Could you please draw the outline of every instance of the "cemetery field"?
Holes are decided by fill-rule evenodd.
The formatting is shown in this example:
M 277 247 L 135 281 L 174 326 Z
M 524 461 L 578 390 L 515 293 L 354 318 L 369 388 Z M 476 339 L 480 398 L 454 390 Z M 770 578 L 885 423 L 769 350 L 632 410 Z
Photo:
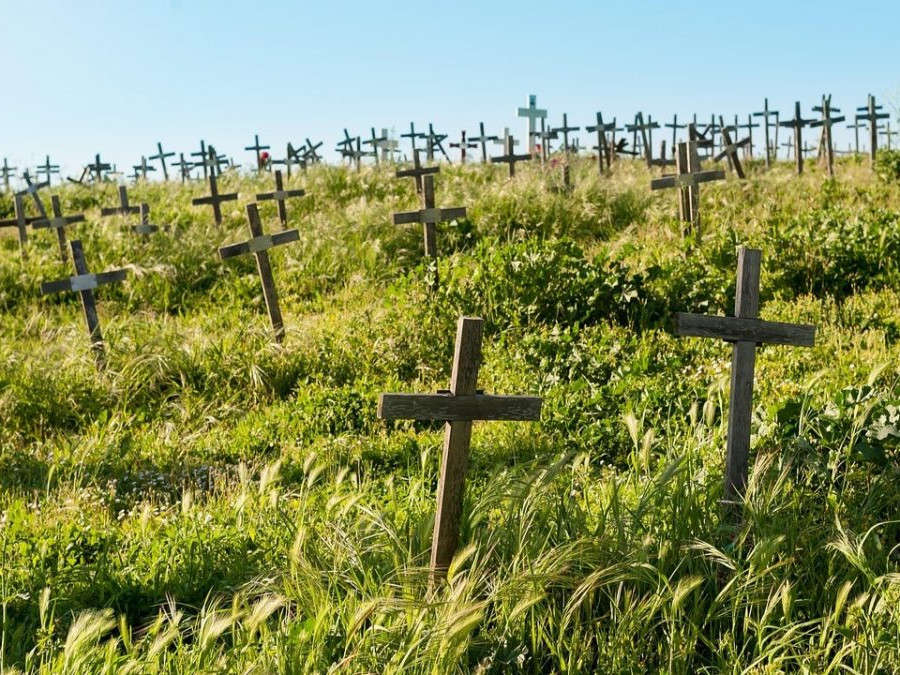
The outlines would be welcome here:
M 509 181 L 504 166 L 444 166 L 434 179 L 437 206 L 466 206 L 467 217 L 437 225 L 438 267 L 423 262 L 421 224 L 394 225 L 392 213 L 420 208 L 413 180 L 396 178 L 388 166 L 353 169 L 315 165 L 284 182 L 308 194 L 287 201 L 288 227 L 299 229 L 299 241 L 269 250 L 286 335 L 275 343 L 253 256 L 219 259 L 217 249 L 249 238 L 245 206 L 273 186 L 272 177 L 222 176 L 218 191 L 241 196 L 222 205 L 222 225 L 190 200 L 209 194 L 207 183 L 139 183 L 128 191 L 133 204 L 147 202 L 158 231 L 143 238 L 99 211 L 118 202 L 115 184 L 53 188 L 65 214 L 86 214 L 67 234 L 81 241 L 91 272 L 127 269 L 127 279 L 94 290 L 106 348 L 106 368 L 95 366 L 77 293 L 40 295 L 41 283 L 72 276 L 51 230 L 32 230 L 22 258 L 16 236 L 0 236 L 0 655 L 0 669 L 29 672 L 672 673 L 899 672 L 900 660 L 900 186 L 886 152 L 878 176 L 863 159 L 838 158 L 832 180 L 813 164 L 799 177 L 791 164 L 744 163 L 747 177 L 703 185 L 701 245 L 684 242 L 675 192 L 648 189 L 660 172 L 623 159 L 604 177 L 589 159 L 572 160 L 571 192 L 564 189 L 560 167 L 520 164 Z M 457 321 L 462 315 L 484 318 L 483 359 L 477 387 L 491 394 L 543 396 L 540 421 L 474 423 L 459 546 L 445 582 L 431 580 L 429 561 L 444 423 L 377 419 L 378 396 L 384 392 L 432 393 L 449 387 Z M 724 515 L 722 496 L 732 346 L 722 341 L 673 335 L 674 313 L 733 314 L 739 245 L 761 250 L 760 319 L 817 326 L 814 347 L 764 345 L 757 349 L 749 485 L 737 519 Z M 282 230 L 272 201 L 258 204 L 265 233 Z M 0 193 L 0 218 L 13 217 L 12 199 Z

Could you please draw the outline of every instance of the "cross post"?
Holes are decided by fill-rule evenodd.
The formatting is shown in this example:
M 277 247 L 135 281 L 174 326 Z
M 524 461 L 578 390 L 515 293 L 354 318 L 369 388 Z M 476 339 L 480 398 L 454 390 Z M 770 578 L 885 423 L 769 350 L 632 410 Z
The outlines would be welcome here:
M 261 150 L 270 150 L 270 146 L 261 145 L 259 141 L 258 134 L 254 134 L 254 144 L 243 148 L 247 151 L 255 151 L 257 172 L 263 169 L 261 161 Z

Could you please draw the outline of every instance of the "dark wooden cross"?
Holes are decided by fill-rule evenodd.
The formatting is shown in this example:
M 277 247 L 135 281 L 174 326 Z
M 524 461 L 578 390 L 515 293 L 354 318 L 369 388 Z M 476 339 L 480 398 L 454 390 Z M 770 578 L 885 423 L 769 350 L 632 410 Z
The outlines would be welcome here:
M 813 121 L 810 126 L 814 128 L 818 127 L 822 127 L 822 146 L 824 150 L 824 159 L 828 176 L 833 178 L 834 174 L 834 154 L 832 130 L 832 125 L 845 121 L 845 116 L 833 117 L 832 113 L 838 112 L 839 114 L 840 110 L 831 106 L 831 95 L 823 96 L 822 105 L 813 107 L 813 111 L 820 112 L 822 116 L 820 120 Z
M 857 117 L 852 124 L 846 125 L 846 128 L 850 128 L 854 129 L 854 154 L 859 155 L 859 129 L 864 127 L 865 125 L 860 123 L 860 121 Z
M 564 144 L 564 153 L 568 154 L 570 150 L 569 141 L 569 133 L 575 131 L 579 131 L 581 127 L 568 125 L 566 112 L 563 115 L 563 125 L 552 130 L 557 133 L 562 133 Z
M 546 119 L 541 117 L 540 124 L 540 130 L 535 132 L 535 138 L 540 140 L 540 154 L 542 162 L 546 162 L 548 160 L 551 149 L 551 140 L 554 140 L 558 138 L 558 134 L 554 129 L 546 127 Z
M 101 216 L 113 216 L 117 215 L 125 217 L 131 214 L 135 214 L 140 212 L 140 206 L 130 206 L 127 191 L 127 187 L 121 184 L 118 188 L 118 193 L 120 201 L 120 205 L 115 207 L 105 207 L 101 208 Z
M 537 124 L 537 120 L 546 118 L 547 114 L 547 110 L 537 108 L 536 99 L 536 95 L 529 95 L 527 107 L 519 107 L 517 110 L 517 117 L 527 118 L 527 134 L 528 152 L 533 155 L 535 152 L 535 145 L 534 141 Z
M 3 165 L 0 169 L 0 173 L 2 173 L 3 180 L 4 184 L 4 190 L 9 192 L 10 188 L 10 177 L 14 175 L 14 172 L 18 169 L 15 166 L 11 167 L 9 166 L 6 157 L 3 160 Z
M 97 286 L 125 281 L 127 274 L 126 270 L 122 269 L 95 274 L 89 273 L 80 240 L 71 240 L 70 245 L 76 275 L 62 280 L 41 283 L 41 291 L 42 295 L 61 292 L 79 292 L 82 307 L 90 338 L 92 351 L 98 367 L 103 368 L 106 362 L 104 344 L 94 297 L 92 292 Z
M 251 234 L 251 239 L 243 242 L 222 247 L 218 250 L 220 258 L 224 260 L 232 257 L 253 253 L 255 257 L 263 291 L 264 298 L 275 337 L 276 342 L 282 342 L 284 337 L 284 327 L 272 270 L 268 255 L 268 250 L 274 247 L 294 242 L 299 240 L 299 233 L 297 229 L 287 230 L 271 235 L 264 235 L 256 204 L 248 204 L 246 210 L 249 227 Z
M 140 223 L 136 225 L 132 228 L 135 233 L 146 237 L 159 230 L 158 226 L 150 223 L 150 208 L 148 204 L 142 203 L 139 208 L 140 216 Z
M 450 388 L 435 394 L 382 393 L 378 401 L 377 416 L 382 419 L 438 420 L 446 422 L 437 498 L 434 533 L 431 551 L 431 566 L 433 578 L 438 581 L 445 576 L 458 546 L 464 498 L 465 478 L 471 442 L 472 424 L 477 420 L 512 421 L 539 421 L 543 399 L 538 397 L 485 395 L 476 387 L 482 356 L 483 319 L 471 317 L 461 317 L 458 322 Z
M 379 165 L 379 150 L 383 142 L 387 141 L 387 136 L 377 136 L 374 127 L 370 127 L 370 138 L 362 142 L 372 147 L 369 153 L 374 159 L 376 166 Z
M 748 130 L 747 138 L 749 139 L 749 145 L 745 148 L 747 151 L 747 158 L 753 158 L 753 128 L 758 128 L 762 125 L 753 122 L 752 114 L 748 114 L 746 123 L 738 126 L 739 128 Z
M 892 148 L 892 139 L 898 135 L 898 130 L 891 130 L 890 121 L 888 120 L 885 125 L 882 131 L 885 138 L 887 151 L 888 150 L 889 152 Z
M 794 119 L 780 123 L 780 127 L 791 128 L 793 131 L 794 153 L 795 157 L 795 164 L 798 175 L 803 173 L 803 155 L 802 128 L 810 124 L 814 120 L 801 118 L 800 103 L 798 100 L 795 104 L 795 114 Z
M 29 173 L 26 169 L 22 174 L 22 178 L 26 184 L 26 188 L 16 194 L 23 196 L 27 195 L 31 195 L 36 208 L 42 219 L 47 217 L 47 213 L 39 194 L 39 190 L 49 185 L 49 182 L 44 182 L 32 183 Z
M 690 224 L 690 230 L 695 240 L 699 243 L 701 234 L 699 185 L 704 182 L 724 180 L 726 174 L 721 170 L 702 170 L 698 150 L 698 141 L 688 141 L 678 143 L 676 154 L 676 174 L 655 179 L 651 181 L 651 190 L 674 188 L 679 188 L 679 216 L 682 221 Z
M 659 123 L 652 120 L 652 116 L 648 116 L 647 121 L 644 122 L 642 113 L 638 112 L 635 117 L 635 122 L 631 125 L 626 125 L 626 130 L 631 132 L 636 139 L 639 132 L 643 146 L 646 161 L 649 167 L 653 165 L 652 141 L 652 131 L 660 127 Z
M 505 140 L 505 155 L 490 158 L 492 163 L 507 163 L 510 178 L 514 177 L 515 173 L 515 165 L 517 162 L 530 160 L 534 157 L 532 153 L 526 154 L 514 154 L 514 147 L 515 141 L 512 135 L 508 134 Z
M 65 232 L 65 227 L 71 224 L 79 222 L 83 222 L 85 218 L 83 214 L 68 216 L 63 216 L 59 196 L 53 195 L 51 199 L 53 214 L 53 218 L 43 218 L 34 221 L 33 226 L 36 230 L 46 228 L 55 230 L 57 235 L 62 262 L 66 262 L 68 255 L 67 238 Z
M 596 112 L 596 125 L 587 125 L 584 130 L 590 133 L 595 132 L 597 135 L 597 145 L 591 149 L 597 150 L 598 156 L 598 170 L 601 175 L 604 170 L 604 160 L 608 168 L 611 161 L 609 146 L 607 142 L 606 132 L 610 131 L 614 131 L 616 123 L 615 118 L 611 124 L 604 124 L 601 112 Z
M 449 147 L 459 149 L 460 153 L 460 163 L 464 165 L 466 163 L 467 149 L 474 149 L 478 147 L 478 144 L 472 141 L 467 141 L 466 136 L 466 131 L 462 129 L 460 142 L 456 143 L 450 142 Z
M 769 132 L 770 126 L 769 118 L 774 116 L 775 120 L 774 126 L 777 134 L 778 120 L 778 112 L 769 110 L 768 99 L 764 98 L 764 111 L 755 112 L 751 114 L 755 117 L 763 117 L 763 126 L 765 146 L 765 159 L 767 168 L 771 166 L 772 157 Z
M 415 154 L 416 148 L 416 139 L 425 139 L 427 135 L 421 132 L 416 132 L 415 127 L 413 122 L 410 122 L 410 133 L 400 134 L 401 138 L 409 138 L 411 145 L 411 150 L 412 154 Z
M 424 254 L 434 262 L 437 258 L 436 229 L 437 223 L 455 220 L 466 217 L 466 207 L 436 208 L 434 185 L 434 177 L 431 173 L 423 176 L 423 195 L 424 209 L 415 211 L 397 213 L 393 214 L 393 221 L 395 225 L 414 223 L 421 223 L 424 227 Z M 438 283 L 437 270 L 435 266 L 433 285 L 436 289 Z
M 666 123 L 662 126 L 672 129 L 672 148 L 673 156 L 676 152 L 677 146 L 677 136 L 678 130 L 687 128 L 687 124 L 679 124 L 677 114 L 674 114 L 672 123 Z
M 434 157 L 434 150 L 438 149 L 444 157 L 449 161 L 449 156 L 441 143 L 447 138 L 447 134 L 438 134 L 433 129 L 433 124 L 429 122 L 428 129 L 428 133 L 426 137 L 426 154 L 428 161 L 432 161 Z
M 295 149 L 289 141 L 286 146 L 286 152 L 284 160 L 272 160 L 272 165 L 285 165 L 287 178 L 290 179 L 291 175 L 291 167 L 294 165 L 299 165 L 302 169 L 306 169 L 306 159 L 301 153 L 301 149 Z
M 206 146 L 205 140 L 201 139 L 200 142 L 200 150 L 195 152 L 190 153 L 190 156 L 199 158 L 199 161 L 195 163 L 195 166 L 200 166 L 203 171 L 203 176 L 205 180 L 208 176 L 209 164 L 208 165 L 209 153 Z
M 274 200 L 277 202 L 279 217 L 283 230 L 287 225 L 287 214 L 285 200 L 289 198 L 295 198 L 305 196 L 305 191 L 301 189 L 285 190 L 283 184 L 282 174 L 280 170 L 275 170 L 275 191 L 266 193 L 260 193 L 256 195 L 258 201 Z
M 270 146 L 260 144 L 258 134 L 254 134 L 254 144 L 243 148 L 247 151 L 255 151 L 256 165 L 258 171 L 263 169 L 261 158 L 261 150 L 270 150 Z
M 93 177 L 96 182 L 102 182 L 103 178 L 103 172 L 111 170 L 111 164 L 101 161 L 99 152 L 97 155 L 96 153 L 94 163 L 89 165 L 90 170 Z
M 49 155 L 47 155 L 44 164 L 38 166 L 36 170 L 36 176 L 39 181 L 42 174 L 46 177 L 46 181 L 49 186 L 52 182 L 52 175 L 59 174 L 60 170 L 59 165 L 52 164 Z
M 211 205 L 213 209 L 215 223 L 217 226 L 221 225 L 222 220 L 221 203 L 228 201 L 234 201 L 238 199 L 238 193 L 219 194 L 215 173 L 211 172 L 208 177 L 210 192 L 210 196 L 192 199 L 193 206 Z
M 482 152 L 482 163 L 488 163 L 487 142 L 492 141 L 497 141 L 498 137 L 495 135 L 490 136 L 485 134 L 484 123 L 480 121 L 479 126 L 479 136 L 471 139 L 474 142 L 480 144 Z
M 147 179 L 147 174 L 156 170 L 155 168 L 149 164 L 146 156 L 142 156 L 141 160 L 141 164 L 132 166 L 135 171 L 135 180 L 138 176 L 138 172 L 143 181 Z
M 760 344 L 774 344 L 813 347 L 815 339 L 815 326 L 764 321 L 758 318 L 760 301 L 759 292 L 761 251 L 742 247 L 738 251 L 737 281 L 734 316 L 710 316 L 679 313 L 675 316 L 675 335 L 716 338 L 732 343 L 732 361 L 724 494 L 724 502 L 731 509 L 743 494 L 747 484 L 753 403 L 753 392 L 756 349 Z
M 194 166 L 193 162 L 186 160 L 183 153 L 179 153 L 180 160 L 178 162 L 174 162 L 173 165 L 179 167 L 182 183 L 186 182 L 186 180 L 191 178 L 191 171 Z
M 150 161 L 156 160 L 160 161 L 164 177 L 164 180 L 168 181 L 169 177 L 167 169 L 166 158 L 175 156 L 175 152 L 165 153 L 163 149 L 161 142 L 157 142 L 157 146 L 158 150 L 157 154 L 149 157 Z
M 305 138 L 305 147 L 303 150 L 305 160 L 309 163 L 317 163 L 321 161 L 321 157 L 317 151 L 323 144 L 323 142 L 313 144 L 309 138 Z
M 13 227 L 17 228 L 17 233 L 20 246 L 20 251 L 23 258 L 25 257 L 26 253 L 25 247 L 27 242 L 27 226 L 39 219 L 36 217 L 30 217 L 26 216 L 23 196 L 16 194 L 14 197 L 14 218 L 0 219 L 0 228 Z
M 739 178 L 743 180 L 746 176 L 738 155 L 738 148 L 745 147 L 750 143 L 750 138 L 746 137 L 736 142 L 732 141 L 730 133 L 730 128 L 724 125 L 720 116 L 720 123 L 722 138 L 722 150 L 714 157 L 714 161 L 718 162 L 727 157 L 729 164 Z
M 421 194 L 423 190 L 423 177 L 427 175 L 439 173 L 439 166 L 422 167 L 420 159 L 421 148 L 413 151 L 413 161 L 414 165 L 412 169 L 404 169 L 395 171 L 395 177 L 401 178 L 404 177 L 411 177 L 414 179 L 417 193 Z
M 889 113 L 879 113 L 883 106 L 876 104 L 876 99 L 871 93 L 868 97 L 867 106 L 863 107 L 857 108 L 858 112 L 856 116 L 856 120 L 865 120 L 869 127 L 870 139 L 869 147 L 870 159 L 870 166 L 874 168 L 878 143 L 878 120 L 889 119 Z

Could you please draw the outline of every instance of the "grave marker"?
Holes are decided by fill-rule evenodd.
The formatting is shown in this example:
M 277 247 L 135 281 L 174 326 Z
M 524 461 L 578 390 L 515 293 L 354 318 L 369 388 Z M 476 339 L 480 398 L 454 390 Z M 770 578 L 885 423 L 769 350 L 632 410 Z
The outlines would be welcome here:
M 687 128 L 687 124 L 679 124 L 677 114 L 674 114 L 672 123 L 665 123 L 664 126 L 672 129 L 672 146 L 673 156 L 677 150 L 677 134 L 678 130 Z
M 719 162 L 723 158 L 727 157 L 729 164 L 739 178 L 743 179 L 746 177 L 738 155 L 738 149 L 747 146 L 750 141 L 749 136 L 737 142 L 732 141 L 729 127 L 725 126 L 720 116 L 721 135 L 723 140 L 722 149 L 719 154 L 714 157 L 714 162 Z
M 868 97 L 867 106 L 856 109 L 863 112 L 856 115 L 856 120 L 865 120 L 868 124 L 870 135 L 870 144 L 869 148 L 870 156 L 870 166 L 874 169 L 878 143 L 878 120 L 889 119 L 889 113 L 879 113 L 883 106 L 877 104 L 874 96 L 870 94 Z
M 563 126 L 552 129 L 554 133 L 563 133 L 564 153 L 567 154 L 570 152 L 570 147 L 568 137 L 570 132 L 581 130 L 579 126 L 569 126 L 567 120 L 567 114 L 563 113 Z
M 739 128 L 746 129 L 748 133 L 747 138 L 749 139 L 749 143 L 746 147 L 747 153 L 747 157 L 752 159 L 753 155 L 753 128 L 758 128 L 762 125 L 753 122 L 752 114 L 748 114 L 747 119 L 747 123 L 739 126 Z
M 150 161 L 160 160 L 165 182 L 169 180 L 169 177 L 167 169 L 166 158 L 175 156 L 175 152 L 164 153 L 161 142 L 157 142 L 157 146 L 158 150 L 157 154 L 149 157 Z
M 531 94 L 528 100 L 528 107 L 519 107 L 517 110 L 517 116 L 522 117 L 527 119 L 527 134 L 528 152 L 533 155 L 535 152 L 535 147 L 534 140 L 537 120 L 546 118 L 548 110 L 536 108 L 536 95 Z
M 587 125 L 584 130 L 590 133 L 595 132 L 597 135 L 597 145 L 591 149 L 597 150 L 598 156 L 598 170 L 601 175 L 604 170 L 604 162 L 605 160 L 608 168 L 611 164 L 611 160 L 609 144 L 607 143 L 606 132 L 609 131 L 615 132 L 616 121 L 614 118 L 611 124 L 604 124 L 601 112 L 596 112 L 596 125 Z
M 26 184 L 26 188 L 16 193 L 21 196 L 30 195 L 41 218 L 47 219 L 47 213 L 43 203 L 38 193 L 40 189 L 48 186 L 49 182 L 32 183 L 29 173 L 26 169 L 22 174 L 22 178 Z
M 8 192 L 10 189 L 10 178 L 18 168 L 14 166 L 10 167 L 8 164 L 6 158 L 3 158 L 3 167 L 0 167 L 0 171 L 2 174 L 4 185 L 4 190 Z
M 474 149 L 478 147 L 477 143 L 471 141 L 467 141 L 466 136 L 466 131 L 462 129 L 460 142 L 456 143 L 449 143 L 450 147 L 459 149 L 460 153 L 460 163 L 465 166 L 467 149 Z
M 852 128 L 854 131 L 854 154 L 857 155 L 859 154 L 859 129 L 866 125 L 860 123 L 860 121 L 857 117 L 852 124 L 846 125 L 846 128 Z
M 815 326 L 763 321 L 758 318 L 761 251 L 742 247 L 738 250 L 738 266 L 734 317 L 723 317 L 678 313 L 675 317 L 675 335 L 723 339 L 732 344 L 732 361 L 724 494 L 724 502 L 731 507 L 743 494 L 747 483 L 753 404 L 753 391 L 756 349 L 760 344 L 776 344 L 798 346 L 814 346 Z
M 428 133 L 426 137 L 427 161 L 433 161 L 435 147 L 439 150 L 446 160 L 449 161 L 449 157 L 441 142 L 447 138 L 447 134 L 439 134 L 434 132 L 432 123 L 429 123 L 428 128 Z
M 763 117 L 763 124 L 765 147 L 765 153 L 766 167 L 769 168 L 772 162 L 769 130 L 770 126 L 769 117 L 775 116 L 775 128 L 777 134 L 778 122 L 778 111 L 769 111 L 768 100 L 769 99 L 765 98 L 763 111 L 751 113 L 755 117 Z M 777 135 L 775 141 L 777 149 Z
M 305 195 L 305 191 L 301 189 L 285 190 L 283 185 L 282 174 L 280 170 L 275 170 L 275 191 L 267 193 L 262 193 L 255 195 L 258 201 L 274 200 L 277 202 L 279 217 L 283 230 L 287 225 L 287 216 L 285 199 L 301 197 Z
M 505 140 L 505 155 L 490 158 L 492 163 L 507 163 L 510 178 L 515 177 L 515 163 L 522 161 L 527 161 L 533 159 L 533 153 L 514 155 L 514 148 L 515 142 L 514 138 L 510 133 Z
M 304 159 L 309 163 L 317 163 L 321 161 L 321 157 L 317 151 L 323 144 L 322 141 L 314 145 L 308 137 L 305 141 L 306 146 L 303 150 L 304 154 Z
M 658 129 L 660 125 L 652 120 L 652 116 L 648 116 L 647 122 L 644 121 L 642 112 L 638 112 L 635 116 L 634 124 L 630 125 L 626 125 L 625 130 L 633 133 L 634 142 L 633 145 L 637 146 L 636 139 L 639 132 L 646 162 L 649 167 L 653 165 L 652 140 L 652 133 L 653 129 Z
M 140 212 L 140 207 L 130 205 L 127 192 L 127 187 L 123 185 L 119 185 L 118 190 L 120 205 L 115 207 L 105 207 L 100 209 L 101 216 L 111 216 L 118 215 L 123 217 Z
M 486 135 L 484 128 L 484 122 L 479 122 L 479 136 L 471 139 L 474 142 L 480 144 L 482 153 L 482 163 L 488 163 L 488 155 L 486 149 L 488 141 L 496 141 L 500 139 L 495 135 L 490 136 Z
M 96 154 L 94 163 L 89 165 L 91 173 L 95 181 L 99 183 L 103 181 L 103 172 L 111 170 L 111 165 L 108 163 L 102 162 L 100 158 L 100 153 Z
M 41 283 L 41 295 L 70 291 L 79 293 L 83 311 L 91 343 L 91 349 L 94 354 L 96 362 L 99 368 L 105 367 L 105 349 L 94 297 L 92 291 L 99 286 L 124 281 L 127 275 L 126 270 L 122 269 L 96 274 L 90 274 L 85 261 L 81 240 L 72 240 L 70 244 L 76 276 L 65 279 Z
M 276 342 L 281 343 L 284 337 L 284 327 L 272 270 L 268 255 L 268 249 L 300 240 L 298 229 L 287 230 L 271 235 L 264 235 L 256 204 L 247 204 L 246 211 L 250 230 L 252 238 L 246 241 L 219 248 L 219 255 L 222 260 L 249 253 L 254 253 L 260 278 L 267 310 L 274 333 Z
M 411 151 L 414 156 L 416 149 L 416 138 L 426 139 L 426 134 L 419 132 L 415 132 L 415 127 L 413 122 L 410 122 L 410 132 L 405 134 L 401 134 L 401 138 L 409 138 L 411 145 Z
M 444 437 L 431 556 L 431 569 L 434 580 L 445 577 L 459 542 L 466 474 L 473 422 L 479 420 L 512 421 L 539 421 L 542 404 L 541 397 L 485 395 L 476 387 L 482 353 L 483 319 L 471 317 L 461 317 L 458 322 L 450 389 L 433 394 L 408 394 L 386 393 L 379 395 L 377 415 L 380 419 L 438 420 L 446 422 Z
M 798 100 L 795 104 L 795 119 L 779 123 L 781 127 L 790 128 L 793 130 L 795 164 L 798 176 L 803 173 L 803 155 L 802 128 L 810 124 L 814 120 L 801 118 L 800 103 Z
M 27 226 L 40 218 L 26 216 L 23 196 L 16 194 L 14 197 L 14 210 L 15 216 L 12 218 L 0 220 L 0 228 L 7 227 L 16 227 L 18 239 L 20 246 L 20 251 L 23 258 L 25 257 L 25 246 L 27 242 Z
M 139 208 L 140 216 L 140 223 L 132 228 L 135 233 L 145 237 L 160 230 L 158 226 L 150 223 L 150 217 L 149 219 L 150 210 L 149 205 L 145 203 L 142 203 Z
M 201 167 L 203 171 L 203 177 L 205 180 L 208 176 L 209 164 L 208 160 L 209 156 L 205 141 L 206 140 L 200 139 L 200 151 L 190 153 L 190 156 L 194 157 L 198 157 L 200 161 L 196 162 L 195 165 Z
M 152 172 L 156 170 L 153 166 L 149 165 L 146 156 L 141 156 L 141 164 L 132 166 L 135 171 L 135 182 L 139 178 L 146 180 L 148 172 Z
M 195 206 L 211 205 L 213 209 L 215 224 L 220 227 L 222 220 L 221 203 L 228 201 L 234 201 L 238 199 L 238 193 L 219 194 L 215 173 L 211 172 L 208 177 L 210 192 L 209 196 L 193 199 L 191 203 Z
M 178 167 L 181 175 L 181 182 L 184 183 L 191 178 L 191 171 L 194 166 L 193 162 L 185 160 L 184 153 L 179 153 L 180 160 L 178 162 L 174 162 L 173 165 Z
M 270 149 L 270 146 L 260 144 L 258 134 L 254 134 L 254 144 L 243 149 L 246 151 L 254 151 L 255 153 L 257 171 L 263 170 L 264 168 L 261 155 L 261 151 Z
M 53 218 L 43 218 L 34 221 L 33 226 L 36 229 L 54 229 L 57 235 L 62 262 L 66 263 L 68 254 L 67 243 L 67 238 L 65 232 L 65 227 L 74 223 L 82 222 L 86 219 L 83 214 L 79 214 L 70 216 L 63 216 L 59 196 L 53 195 L 51 199 L 53 214 Z
M 36 170 L 36 176 L 39 182 L 42 174 L 46 177 L 46 181 L 49 186 L 52 182 L 52 175 L 56 174 L 58 175 L 60 171 L 59 165 L 52 164 L 49 155 L 47 155 L 44 164 L 38 166 Z
M 831 107 L 831 96 L 830 94 L 822 98 L 822 105 L 813 107 L 813 110 L 822 114 L 822 119 L 811 122 L 810 126 L 814 128 L 818 127 L 822 127 L 822 139 L 821 143 L 824 148 L 824 159 L 828 176 L 834 178 L 834 154 L 832 132 L 832 126 L 837 123 L 845 121 L 845 116 L 832 117 L 832 112 L 840 112 L 839 109 Z
M 413 163 L 414 165 L 412 169 L 404 169 L 395 171 L 395 177 L 399 178 L 406 177 L 411 177 L 415 180 L 417 194 L 421 194 L 423 190 L 422 178 L 426 175 L 435 174 L 439 172 L 439 166 L 423 167 L 420 162 L 420 157 L 421 149 L 418 149 L 413 152 Z

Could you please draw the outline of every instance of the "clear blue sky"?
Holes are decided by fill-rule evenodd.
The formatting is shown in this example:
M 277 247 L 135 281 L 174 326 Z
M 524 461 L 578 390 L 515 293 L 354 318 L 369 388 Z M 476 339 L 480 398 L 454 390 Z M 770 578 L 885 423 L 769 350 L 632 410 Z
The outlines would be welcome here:
M 73 174 L 97 152 L 123 169 L 153 153 L 157 139 L 169 150 L 192 152 L 202 137 L 244 164 L 253 157 L 242 149 L 258 134 L 281 157 L 286 141 L 323 140 L 329 161 L 338 161 L 333 148 L 345 125 L 354 134 L 367 134 L 370 126 L 406 131 L 411 120 L 454 136 L 483 120 L 494 134 L 507 125 L 520 137 L 525 124 L 513 114 L 532 92 L 557 126 L 566 111 L 572 124 L 589 124 L 598 110 L 623 122 L 640 109 L 663 121 L 677 115 L 721 113 L 727 118 L 761 109 L 763 97 L 784 113 L 799 99 L 808 118 L 823 93 L 833 93 L 833 103 L 849 114 L 873 92 L 893 111 L 900 91 L 900 0 L 709 2 L 508 1 L 328 1 L 215 2 L 204 0 L 0 0 L 4 40 L 4 99 L 0 116 L 0 155 L 19 166 L 37 164 L 47 152 Z M 851 132 L 842 128 L 839 137 L 844 148 Z

